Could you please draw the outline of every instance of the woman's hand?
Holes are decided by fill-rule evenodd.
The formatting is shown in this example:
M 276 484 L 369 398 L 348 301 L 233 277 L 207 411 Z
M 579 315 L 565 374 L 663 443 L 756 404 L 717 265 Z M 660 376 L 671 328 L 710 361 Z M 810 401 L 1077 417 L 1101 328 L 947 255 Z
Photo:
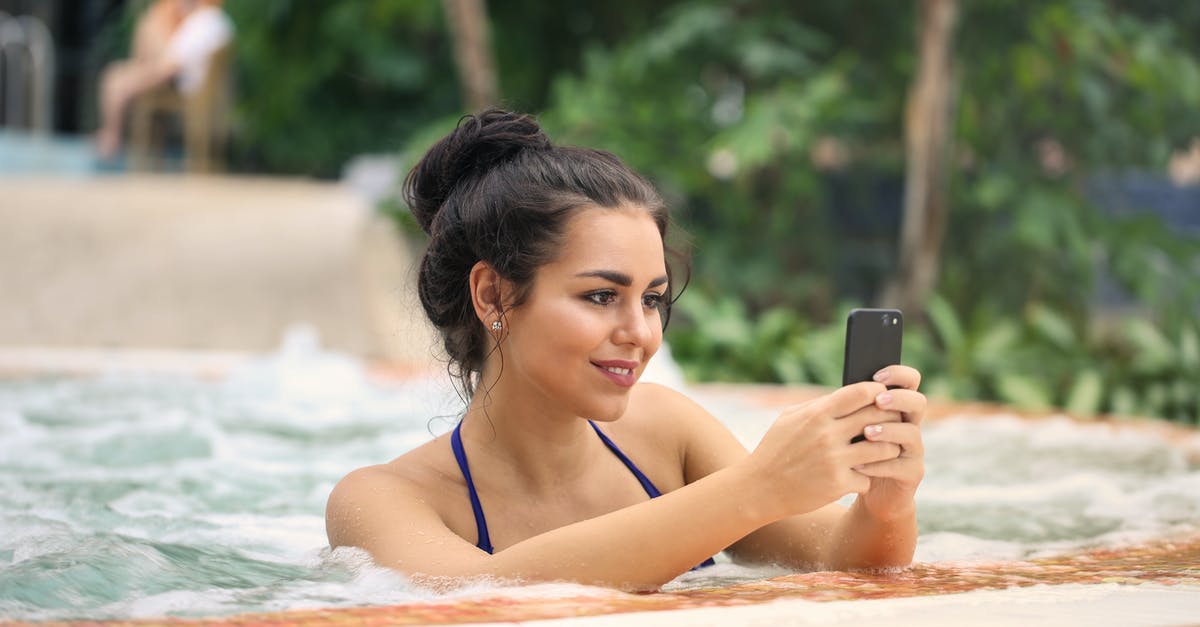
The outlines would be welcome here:
M 743 463 L 756 471 L 745 485 L 766 489 L 776 509 L 765 513 L 777 521 L 755 531 L 730 548 L 737 559 L 809 568 L 815 566 L 838 569 L 901 566 L 911 562 L 917 535 L 913 497 L 924 472 L 922 447 L 919 425 L 926 412 L 926 398 L 917 391 L 921 375 L 911 368 L 893 365 L 879 371 L 876 381 L 848 385 L 814 401 L 787 409 L 770 428 L 757 449 Z M 834 502 L 848 493 L 860 494 L 850 511 Z M 858 435 L 867 439 L 850 443 Z
M 781 517 L 813 511 L 851 492 L 869 494 L 879 485 L 880 490 L 875 497 L 885 509 L 894 498 L 888 492 L 903 493 L 886 487 L 886 483 L 876 483 L 876 474 L 884 481 L 892 479 L 898 472 L 887 464 L 902 454 L 900 439 L 911 444 L 912 438 L 907 432 L 886 431 L 869 440 L 851 444 L 851 440 L 872 425 L 901 425 L 902 411 L 924 412 L 923 395 L 905 390 L 904 398 L 896 398 L 901 390 L 892 391 L 892 405 L 885 409 L 878 400 L 887 390 L 882 382 L 864 382 L 846 386 L 824 397 L 786 409 L 769 429 L 754 452 L 745 460 L 757 481 L 770 487 L 768 506 L 778 508 L 773 513 Z M 906 385 L 912 377 L 906 374 L 896 376 L 896 385 Z M 920 408 L 909 393 L 921 398 Z
M 914 507 L 913 501 L 916 490 L 924 475 L 924 450 L 919 426 L 926 412 L 927 401 L 924 395 L 917 391 L 921 377 L 919 372 L 910 367 L 895 365 L 880 370 L 875 377 L 876 381 L 894 388 L 876 396 L 874 404 L 879 410 L 899 413 L 900 421 L 885 421 L 865 427 L 863 433 L 867 440 L 852 446 L 868 444 L 888 444 L 899 448 L 898 454 L 889 459 L 878 460 L 856 466 L 857 473 L 870 478 L 868 488 L 859 492 L 864 506 L 871 515 L 881 520 L 891 520 L 899 516 L 911 515 Z

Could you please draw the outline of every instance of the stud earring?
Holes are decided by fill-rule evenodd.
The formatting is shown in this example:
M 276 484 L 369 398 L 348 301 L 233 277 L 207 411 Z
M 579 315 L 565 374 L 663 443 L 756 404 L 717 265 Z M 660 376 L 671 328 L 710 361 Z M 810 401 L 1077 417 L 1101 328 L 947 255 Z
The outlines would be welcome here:
M 494 331 L 499 331 L 501 330 L 503 325 L 502 325 L 501 321 L 497 320 L 492 323 L 491 328 Z

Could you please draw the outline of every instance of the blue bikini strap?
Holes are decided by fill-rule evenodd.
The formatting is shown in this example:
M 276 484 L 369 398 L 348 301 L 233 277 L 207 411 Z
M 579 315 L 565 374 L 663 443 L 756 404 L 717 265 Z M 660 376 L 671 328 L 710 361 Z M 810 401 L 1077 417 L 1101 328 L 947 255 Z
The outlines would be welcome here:
M 492 555 L 493 551 L 485 517 L 471 476 L 461 438 L 460 432 L 462 421 L 453 430 L 451 437 L 452 450 L 467 485 L 469 497 L 477 526 L 477 547 Z M 650 498 L 658 498 L 661 494 L 657 488 L 615 444 L 590 420 L 589 423 L 606 446 L 635 476 Z M 715 564 L 710 557 L 692 570 Z
M 453 431 L 451 438 L 451 443 L 454 454 L 467 486 L 469 496 L 477 527 L 477 547 L 492 555 L 493 551 L 484 514 L 470 473 L 464 449 L 462 444 L 460 432 L 462 421 L 460 421 Z
M 662 495 L 656 487 L 616 445 L 616 444 L 603 433 L 594 422 L 589 420 L 589 423 L 598 435 L 607 448 L 615 454 L 631 472 L 635 476 L 649 496 L 654 499 Z
M 634 475 L 638 480 L 650 498 L 656 498 L 662 495 L 657 488 L 617 446 L 614 442 L 603 433 L 594 422 L 589 420 L 589 422 L 602 441 L 624 464 Z M 714 559 L 710 557 L 700 564 L 691 570 L 696 570 L 716 564 Z

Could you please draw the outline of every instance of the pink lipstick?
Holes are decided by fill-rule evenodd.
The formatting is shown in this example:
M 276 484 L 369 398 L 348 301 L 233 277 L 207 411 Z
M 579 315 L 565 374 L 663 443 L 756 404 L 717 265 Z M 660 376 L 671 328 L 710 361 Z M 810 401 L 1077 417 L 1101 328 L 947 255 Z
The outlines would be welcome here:
M 637 381 L 637 370 L 640 362 L 623 360 L 606 360 L 602 361 L 591 362 L 599 372 L 607 377 L 613 382 L 622 387 L 630 387 Z

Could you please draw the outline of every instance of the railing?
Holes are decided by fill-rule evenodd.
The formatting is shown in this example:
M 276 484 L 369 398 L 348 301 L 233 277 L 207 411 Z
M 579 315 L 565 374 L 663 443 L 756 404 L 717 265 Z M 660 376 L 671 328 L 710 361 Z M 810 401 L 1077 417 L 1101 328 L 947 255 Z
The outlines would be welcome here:
M 45 25 L 37 18 L 30 16 L 13 17 L 0 11 L 0 97 L 0 125 L 9 128 L 31 129 L 39 133 L 49 133 L 52 127 L 53 83 L 55 72 L 55 51 L 51 34 Z

